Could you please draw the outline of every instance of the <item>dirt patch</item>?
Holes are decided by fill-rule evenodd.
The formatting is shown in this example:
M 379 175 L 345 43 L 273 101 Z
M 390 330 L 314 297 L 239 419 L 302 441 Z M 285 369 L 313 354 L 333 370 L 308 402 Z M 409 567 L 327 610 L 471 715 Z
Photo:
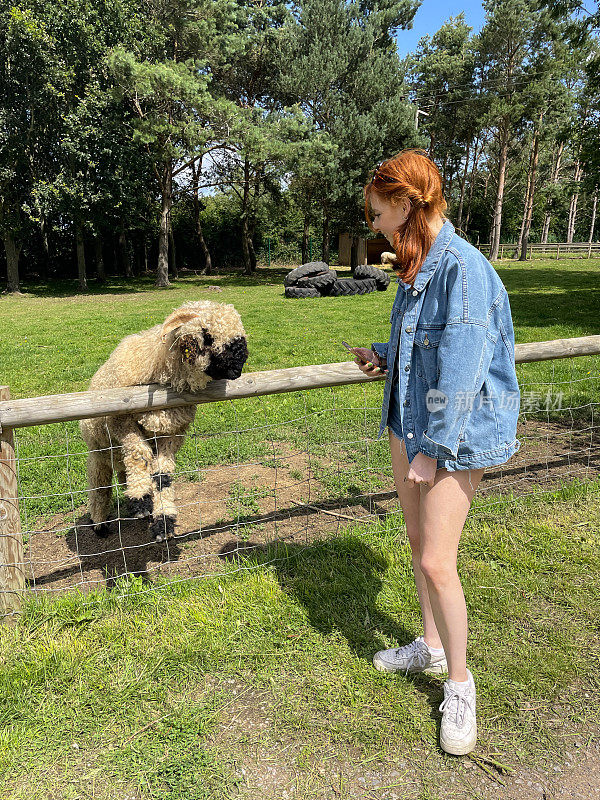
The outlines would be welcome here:
M 205 574 L 221 568 L 224 560 L 279 540 L 302 545 L 333 534 L 343 527 L 397 510 L 398 506 L 391 474 L 369 471 L 369 477 L 380 488 L 371 494 L 333 497 L 325 488 L 322 470 L 318 479 L 309 453 L 294 450 L 290 444 L 278 443 L 269 462 L 214 466 L 198 471 L 198 481 L 176 480 L 175 487 L 179 513 L 175 538 L 161 545 L 150 542 L 147 522 L 128 518 L 126 505 L 121 504 L 107 539 L 99 539 L 92 531 L 83 505 L 68 515 L 58 514 L 30 533 L 26 556 L 26 574 L 30 587 L 41 591 L 87 590 L 113 585 L 118 578 L 130 573 L 151 580 L 157 576 L 179 579 Z M 506 465 L 486 470 L 478 495 L 509 494 L 520 497 L 554 489 L 574 479 L 589 480 L 600 477 L 600 434 L 591 427 L 534 421 L 519 426 L 520 450 Z M 326 463 L 320 454 L 318 463 L 333 475 L 354 469 L 350 454 Z M 370 483 L 363 474 L 364 486 Z
M 313 475 L 310 455 L 305 452 L 294 452 L 288 445 L 281 445 L 279 453 L 266 465 L 259 463 L 214 466 L 198 471 L 198 481 L 175 480 L 176 501 L 179 512 L 175 537 L 162 545 L 150 541 L 147 521 L 128 518 L 126 504 L 119 505 L 117 518 L 111 522 L 111 533 L 105 540 L 94 535 L 84 505 L 68 515 L 58 514 L 30 533 L 26 556 L 26 576 L 31 589 L 58 591 L 76 588 L 84 591 L 106 585 L 111 587 L 120 576 L 131 573 L 151 580 L 155 576 L 183 578 L 204 574 L 222 567 L 223 561 L 255 547 L 262 547 L 274 541 L 306 543 L 325 537 L 353 521 L 364 521 L 375 513 L 384 513 L 395 506 L 392 479 L 386 477 L 385 506 L 380 507 L 376 496 L 323 500 L 324 487 Z
M 570 731 L 570 743 L 563 757 L 536 768 L 509 763 L 510 773 L 504 773 L 486 761 L 482 747 L 474 751 L 475 759 L 450 757 L 443 753 L 435 743 L 423 741 L 406 749 L 399 748 L 395 760 L 366 758 L 360 749 L 350 744 L 333 749 L 325 745 L 315 746 L 308 731 L 290 735 L 289 731 L 279 730 L 276 711 L 277 699 L 269 690 L 248 687 L 239 681 L 230 678 L 222 684 L 216 680 L 213 688 L 224 687 L 235 696 L 221 709 L 215 731 L 208 744 L 227 755 L 235 754 L 237 789 L 244 800 L 284 800 L 288 798 L 318 797 L 333 800 L 341 797 L 354 800 L 410 800 L 427 797 L 449 800 L 523 800 L 598 800 L 600 796 L 600 745 L 585 746 L 588 733 L 576 736 Z

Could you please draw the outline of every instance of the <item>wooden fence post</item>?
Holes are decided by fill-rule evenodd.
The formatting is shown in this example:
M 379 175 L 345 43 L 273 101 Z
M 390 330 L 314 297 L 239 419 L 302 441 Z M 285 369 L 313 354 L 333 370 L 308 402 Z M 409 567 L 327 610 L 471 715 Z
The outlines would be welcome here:
M 23 542 L 21 531 L 18 501 L 18 488 L 13 430 L 9 428 L 2 429 L 0 425 L 0 621 L 10 621 L 15 619 L 21 608 L 23 593 L 25 589 Z M 7 386 L 0 386 L 0 401 L 9 400 L 11 395 Z

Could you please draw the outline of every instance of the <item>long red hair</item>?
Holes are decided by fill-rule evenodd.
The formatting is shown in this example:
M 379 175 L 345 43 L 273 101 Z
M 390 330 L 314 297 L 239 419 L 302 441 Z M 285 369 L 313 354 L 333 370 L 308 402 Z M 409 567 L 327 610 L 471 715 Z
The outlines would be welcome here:
M 364 187 L 366 220 L 370 230 L 375 230 L 369 212 L 369 199 L 373 191 L 384 201 L 397 205 L 405 198 L 412 203 L 407 219 L 394 233 L 394 249 L 397 260 L 396 272 L 404 282 L 412 285 L 433 242 L 433 237 L 427 223 L 427 215 L 437 212 L 443 216 L 447 206 L 442 191 L 442 180 L 438 168 L 423 150 L 408 149 L 385 161 L 377 167 L 370 183 Z

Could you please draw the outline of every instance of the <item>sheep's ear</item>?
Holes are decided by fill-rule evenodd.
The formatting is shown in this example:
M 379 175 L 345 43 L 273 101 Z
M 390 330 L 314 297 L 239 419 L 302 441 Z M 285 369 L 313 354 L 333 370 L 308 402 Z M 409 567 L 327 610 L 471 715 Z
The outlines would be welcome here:
M 171 331 L 196 318 L 199 316 L 196 312 L 185 309 L 178 309 L 168 317 L 163 324 L 161 332 L 161 338 L 163 342 L 166 341 L 166 337 Z

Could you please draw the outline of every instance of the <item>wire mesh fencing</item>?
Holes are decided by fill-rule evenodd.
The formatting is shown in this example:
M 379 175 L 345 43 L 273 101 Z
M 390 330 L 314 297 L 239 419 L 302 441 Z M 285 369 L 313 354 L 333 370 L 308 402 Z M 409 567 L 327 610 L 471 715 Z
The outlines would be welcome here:
M 87 512 L 86 448 L 75 420 L 14 429 L 14 463 L 22 544 L 22 561 L 10 563 L 4 551 L 2 567 L 15 569 L 24 578 L 27 591 L 39 594 L 122 586 L 122 579 L 134 575 L 148 582 L 148 590 L 185 580 L 215 576 L 224 566 L 250 570 L 257 563 L 252 556 L 267 557 L 273 542 L 303 547 L 353 526 L 359 531 L 382 522 L 401 533 L 404 525 L 394 486 L 387 433 L 378 439 L 382 388 L 378 381 L 367 381 L 361 376 L 340 385 L 247 397 L 199 405 L 194 423 L 185 436 L 177 457 L 173 483 L 177 517 L 174 536 L 158 544 L 149 535 L 149 521 L 132 515 L 123 476 L 116 469 L 107 488 L 113 495 L 107 537 L 98 537 Z M 522 400 L 517 434 L 522 447 L 506 464 L 486 469 L 470 514 L 483 519 L 501 519 L 505 508 L 551 493 L 568 484 L 597 481 L 600 476 L 600 439 L 598 431 L 599 358 L 588 351 L 588 356 L 517 364 Z M 0 518 L 14 499 L 0 492 Z M 0 541 L 14 539 L 0 521 Z M 156 451 L 159 436 L 147 441 Z

